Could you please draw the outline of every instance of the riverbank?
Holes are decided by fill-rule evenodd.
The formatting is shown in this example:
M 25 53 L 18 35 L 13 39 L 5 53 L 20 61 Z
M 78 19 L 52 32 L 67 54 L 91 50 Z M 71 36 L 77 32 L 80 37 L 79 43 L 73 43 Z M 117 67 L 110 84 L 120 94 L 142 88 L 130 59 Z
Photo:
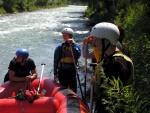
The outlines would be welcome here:
M 31 12 L 40 10 L 45 9 L 57 8 L 62 7 L 67 7 L 69 5 L 63 4 L 61 5 L 55 5 L 43 6 L 39 6 L 30 8 L 30 10 L 21 11 L 17 11 L 12 13 L 6 13 L 5 11 L 3 12 L 0 11 L 0 16 L 12 14 L 23 13 L 27 12 Z
M 17 2 L 13 0 L 6 1 L 2 1 L 1 3 L 1 0 L 0 1 L 0 14 L 12 14 L 16 13 L 29 12 L 43 9 L 52 8 L 62 7 L 67 6 L 67 1 L 59 0 L 55 1 L 57 0 L 52 1 L 48 0 L 50 1 L 44 0 L 46 1 L 40 0 L 29 0 L 31 1 L 22 0 Z

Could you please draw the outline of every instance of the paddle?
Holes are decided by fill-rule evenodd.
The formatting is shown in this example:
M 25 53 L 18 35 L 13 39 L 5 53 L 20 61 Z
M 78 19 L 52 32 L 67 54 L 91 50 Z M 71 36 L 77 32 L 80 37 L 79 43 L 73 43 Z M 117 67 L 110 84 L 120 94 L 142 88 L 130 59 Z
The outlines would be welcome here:
M 91 84 L 90 88 L 91 86 L 90 97 L 90 113 L 94 112 L 93 111 L 93 84 Z
M 35 99 L 39 98 L 40 85 L 42 80 L 43 73 L 44 69 L 44 66 L 47 64 L 42 63 L 41 66 L 42 64 L 42 69 L 40 77 L 38 86 L 36 94 L 33 99 L 29 101 L 29 103 L 33 103 Z
M 86 74 L 87 68 L 87 59 L 85 57 L 85 64 L 84 69 L 85 67 L 84 72 L 85 77 L 83 78 L 85 78 L 84 83 L 84 94 L 85 104 L 86 102 L 86 76 L 87 72 Z
M 43 74 L 44 68 L 44 66 L 47 64 L 42 63 L 41 66 L 42 64 L 42 69 L 40 78 L 37 90 L 37 94 L 39 94 L 40 86 Z
M 90 113 L 94 112 L 93 111 L 93 97 L 94 85 L 92 84 L 91 83 L 90 90 L 91 88 L 90 93 Z M 95 68 L 97 65 L 97 63 L 90 63 L 90 66 L 93 67 L 93 68 L 95 74 Z
M 78 72 L 76 65 L 76 64 L 73 52 L 71 45 L 70 48 L 73 60 L 75 69 L 76 69 L 76 75 L 78 80 L 81 93 L 82 99 L 84 101 L 83 93 L 82 90 L 79 77 Z

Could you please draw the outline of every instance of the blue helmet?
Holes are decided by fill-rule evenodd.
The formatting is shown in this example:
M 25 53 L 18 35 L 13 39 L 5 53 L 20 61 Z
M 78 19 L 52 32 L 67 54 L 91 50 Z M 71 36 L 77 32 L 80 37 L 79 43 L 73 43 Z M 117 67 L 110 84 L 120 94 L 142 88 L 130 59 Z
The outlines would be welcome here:
M 29 55 L 29 51 L 26 49 L 18 49 L 16 52 L 16 56 L 20 58 L 26 58 L 27 59 Z

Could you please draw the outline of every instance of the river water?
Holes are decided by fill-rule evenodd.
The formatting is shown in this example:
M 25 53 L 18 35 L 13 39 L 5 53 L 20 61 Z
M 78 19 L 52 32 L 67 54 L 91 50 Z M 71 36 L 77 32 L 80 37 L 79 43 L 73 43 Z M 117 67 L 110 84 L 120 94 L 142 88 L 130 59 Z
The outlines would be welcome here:
M 65 27 L 71 27 L 75 32 L 74 37 L 76 41 L 80 44 L 81 44 L 83 37 L 88 35 L 89 31 L 89 29 L 86 25 L 87 19 L 83 17 L 83 14 L 87 7 L 88 6 L 78 6 L 70 5 L 66 7 L 65 7 L 50 9 L 46 9 L 40 10 L 33 12 L 29 12 L 14 14 L 9 14 L 4 16 L 0 16 L 0 70 L 0 83 L 4 82 L 3 81 L 4 75 L 6 74 L 10 60 L 15 56 L 15 53 L 18 48 L 24 48 L 29 49 L 30 54 L 30 58 L 34 59 L 35 63 L 37 67 L 39 76 L 40 76 L 42 68 L 41 63 L 45 63 L 46 64 L 44 69 L 43 76 L 44 77 L 53 78 L 53 58 L 55 47 L 63 42 L 63 40 L 61 36 L 61 30 Z M 84 83 L 84 77 L 81 70 L 80 70 L 81 74 L 81 84 Z M 81 55 L 80 62 L 84 64 L 84 60 Z M 78 89 L 78 93 L 80 93 L 80 89 Z M 83 67 L 85 66 L 80 66 Z

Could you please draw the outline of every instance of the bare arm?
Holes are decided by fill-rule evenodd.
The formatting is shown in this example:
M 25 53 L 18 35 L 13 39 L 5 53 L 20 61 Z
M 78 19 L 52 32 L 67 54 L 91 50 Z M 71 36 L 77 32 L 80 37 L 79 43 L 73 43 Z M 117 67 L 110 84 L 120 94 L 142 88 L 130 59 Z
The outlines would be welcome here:
M 85 37 L 83 40 L 82 50 L 82 54 L 84 58 L 94 58 L 95 57 L 93 51 L 91 52 L 89 52 L 89 46 L 88 39 Z
M 31 80 L 32 80 L 36 79 L 38 75 L 37 70 L 36 68 L 31 71 L 32 75 L 31 76 Z

